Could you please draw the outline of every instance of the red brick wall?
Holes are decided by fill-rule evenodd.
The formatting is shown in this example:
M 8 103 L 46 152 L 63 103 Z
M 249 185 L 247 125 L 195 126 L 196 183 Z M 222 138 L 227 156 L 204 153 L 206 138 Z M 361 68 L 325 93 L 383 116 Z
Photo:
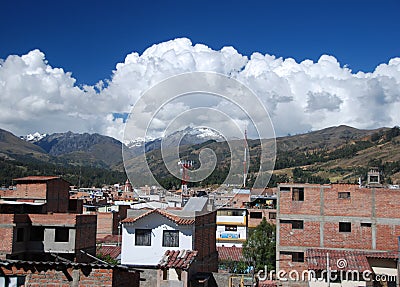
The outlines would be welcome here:
M 339 232 L 339 222 L 326 222 L 324 225 L 324 247 L 331 248 L 342 248 L 365 249 L 372 249 L 372 227 L 361 227 L 359 222 L 351 224 L 351 232 Z
M 92 260 L 79 251 L 82 250 L 95 256 L 96 250 L 96 239 L 97 219 L 97 215 L 76 215 L 76 240 L 75 244 L 76 248 L 76 258 L 77 262 L 87 262 Z
M 361 189 L 356 185 L 349 185 L 342 184 L 338 185 L 334 185 L 329 189 L 324 189 L 324 215 L 343 216 L 351 216 L 366 217 L 370 217 L 372 213 L 372 189 L 366 188 Z M 343 198 L 338 198 L 338 192 L 350 192 L 350 198 L 345 199 Z M 319 201 L 317 204 L 319 205 Z
M 51 180 L 47 182 L 47 212 L 55 212 L 64 213 L 68 212 L 69 196 L 69 183 L 64 180 L 60 178 L 61 179 L 57 179 Z
M 400 192 L 399 190 L 381 189 L 376 189 L 376 217 L 393 218 L 400 218 Z
M 112 235 L 118 234 L 118 214 L 113 212 L 114 213 L 108 212 L 98 212 L 97 215 L 97 236 L 98 238 L 102 238 L 107 235 Z
M 374 249 L 373 242 L 373 229 L 376 224 L 376 250 L 397 250 L 397 238 L 400 234 L 400 191 L 381 188 L 361 188 L 357 185 L 337 184 L 319 186 L 309 184 L 287 185 L 282 183 L 281 187 L 304 187 L 304 201 L 292 201 L 292 191 L 281 191 L 279 205 L 280 211 L 278 215 L 280 219 L 291 219 L 304 220 L 304 229 L 292 229 L 290 224 L 280 223 L 278 248 L 282 251 L 286 249 L 302 251 L 308 247 L 327 248 L 365 249 L 370 250 Z M 339 232 L 339 222 L 351 222 L 351 232 Z M 288 259 L 282 254 L 279 259 L 279 268 L 284 268 Z M 338 198 L 338 192 L 350 192 L 350 198 Z M 323 242 L 320 242 L 320 224 L 323 224 Z M 321 189 L 323 189 L 323 206 L 321 206 Z M 361 226 L 361 222 L 371 224 L 371 226 Z M 296 263 L 292 263 L 305 267 L 305 263 Z M 381 223 L 374 223 L 378 217 Z M 305 214 L 307 217 L 302 218 Z
M 3 259 L 6 257 L 6 254 L 11 254 L 12 250 L 13 233 L 13 229 L 14 229 L 12 225 L 14 220 L 14 215 L 12 214 L 0 214 L 0 258 Z
M 276 224 L 276 220 L 274 219 L 270 219 L 269 216 L 270 213 L 275 213 L 276 215 L 276 209 L 256 209 L 252 208 L 251 210 L 249 207 L 248 211 L 248 215 L 247 218 L 248 222 L 248 226 L 249 228 L 253 228 L 257 227 L 261 222 L 264 217 L 267 221 L 268 222 L 275 224 Z M 262 218 L 251 218 L 251 213 L 253 212 L 261 212 L 262 214 Z
M 40 266 L 31 266 L 33 265 L 25 266 L 21 263 L 20 265 L 7 267 L 2 266 L 1 268 L 5 275 L 10 276 L 16 275 L 25 276 L 25 286 L 38 287 L 46 286 L 44 287 L 75 286 L 107 286 L 120 287 L 127 286 L 138 287 L 139 285 L 140 274 L 137 272 L 130 272 L 118 269 L 115 270 L 111 269 L 92 269 L 88 268 L 83 270 L 79 269 L 74 270 L 71 268 L 65 268 L 64 271 L 51 269 L 50 267 Z M 79 280 L 77 285 L 74 285 L 74 277 Z M 79 276 L 75 276 L 74 272 L 79 272 Z
M 197 270 L 199 272 L 216 272 L 218 269 L 218 264 L 216 246 L 216 212 L 212 212 L 200 216 L 196 216 L 195 221 L 195 225 L 194 244 L 193 249 L 199 251 L 196 258 Z
M 305 221 L 303 225 L 304 229 L 292 229 L 291 224 L 286 224 L 280 223 L 280 246 L 304 246 L 311 247 L 320 245 L 320 231 L 319 226 L 320 226 L 319 222 Z
M 31 183 L 20 183 L 16 185 L 16 189 L 14 192 L 13 197 L 18 198 L 42 199 L 46 199 L 46 182 L 34 183 L 35 182 Z
M 400 237 L 400 226 L 398 225 L 385 225 L 381 224 L 383 225 L 377 225 L 376 238 L 377 243 L 376 245 L 377 249 L 382 250 L 397 250 L 398 246 L 398 242 L 397 239 L 399 235 Z
M 304 190 L 304 201 L 292 201 L 292 191 L 280 192 L 280 214 L 297 214 L 320 215 L 320 186 L 305 184 L 307 185 L 296 185 L 302 187 L 306 187 Z

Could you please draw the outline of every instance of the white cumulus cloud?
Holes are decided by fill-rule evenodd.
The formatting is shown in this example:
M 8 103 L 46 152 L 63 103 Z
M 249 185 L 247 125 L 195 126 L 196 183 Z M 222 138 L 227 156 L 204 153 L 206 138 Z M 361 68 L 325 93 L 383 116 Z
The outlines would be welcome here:
M 85 85 L 77 86 L 72 74 L 60 68 L 54 68 L 46 61 L 44 52 L 34 50 L 23 56 L 11 55 L 0 61 L 0 128 L 7 129 L 18 135 L 26 134 L 36 131 L 51 133 L 71 130 L 77 132 L 96 132 L 123 139 L 124 121 L 114 115 L 128 113 L 141 95 L 158 82 L 177 74 L 194 71 L 209 71 L 221 73 L 237 79 L 252 89 L 266 106 L 278 135 L 308 131 L 336 125 L 345 124 L 360 128 L 371 128 L 400 125 L 400 58 L 391 59 L 388 63 L 378 65 L 373 73 L 353 72 L 331 55 L 324 55 L 316 62 L 309 60 L 298 62 L 290 58 L 285 59 L 259 53 L 254 53 L 248 57 L 240 54 L 232 47 L 225 47 L 218 51 L 212 49 L 203 44 L 193 44 L 189 39 L 181 38 L 150 46 L 142 55 L 134 52 L 126 56 L 125 61 L 117 64 L 111 78 L 102 80 L 94 86 Z M 162 119 L 168 122 L 168 116 L 175 117 L 178 109 L 185 109 L 195 104 L 196 98 L 191 98 L 191 102 L 184 104 L 169 104 L 162 108 Z M 222 103 L 210 101 L 208 105 L 216 107 L 229 106 Z M 157 126 L 165 126 L 161 121 Z

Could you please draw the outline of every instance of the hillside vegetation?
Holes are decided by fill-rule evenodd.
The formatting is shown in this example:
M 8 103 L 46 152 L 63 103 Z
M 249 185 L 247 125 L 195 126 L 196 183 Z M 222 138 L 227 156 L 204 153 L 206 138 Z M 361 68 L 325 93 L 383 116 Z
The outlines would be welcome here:
M 277 138 L 276 143 L 277 150 L 275 168 L 268 186 L 275 186 L 280 182 L 298 182 L 321 183 L 337 182 L 356 183 L 360 177 L 364 180 L 369 167 L 378 167 L 382 172 L 385 183 L 400 184 L 400 127 L 361 130 L 346 126 L 338 126 L 304 134 Z M 31 175 L 60 175 L 75 185 L 88 186 L 110 184 L 126 181 L 126 176 L 122 161 L 121 150 L 122 144 L 117 140 L 99 135 L 93 135 L 85 134 L 81 136 L 65 133 L 50 138 L 39 146 L 24 141 L 4 130 L 0 130 L 0 184 L 6 186 L 11 184 L 13 178 Z M 204 186 L 222 183 L 227 176 L 231 163 L 229 147 L 227 143 L 210 140 L 194 145 L 180 146 L 180 159 L 193 160 L 196 168 L 200 165 L 198 158 L 200 151 L 204 148 L 212 149 L 217 157 L 217 167 L 211 175 L 200 183 L 192 184 Z M 146 154 L 148 164 L 157 180 L 166 188 L 179 188 L 180 180 L 170 175 L 162 161 L 160 149 L 155 149 Z M 261 148 L 261 140 L 248 140 L 250 155 L 248 181 L 248 187 L 252 184 L 257 175 L 259 167 Z M 139 177 L 134 180 L 134 185 L 147 184 Z M 271 144 L 271 140 L 263 140 L 263 143 Z M 236 166 L 241 166 L 242 162 L 234 162 Z M 135 170 L 135 174 L 141 174 L 142 170 Z M 236 176 L 241 176 L 240 170 Z M 129 160 L 135 162 L 134 157 Z

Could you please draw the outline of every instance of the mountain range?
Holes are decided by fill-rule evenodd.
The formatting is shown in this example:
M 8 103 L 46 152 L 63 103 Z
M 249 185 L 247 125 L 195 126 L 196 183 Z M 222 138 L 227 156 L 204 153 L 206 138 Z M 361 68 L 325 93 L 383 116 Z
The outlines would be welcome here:
M 399 127 L 362 130 L 346 126 L 338 126 L 298 135 L 276 138 L 277 153 L 274 174 L 270 184 L 282 181 L 335 182 L 355 182 L 372 166 L 379 166 L 384 173 L 387 182 L 400 183 L 400 131 Z M 62 175 L 73 184 L 80 182 L 84 184 L 113 184 L 107 180 L 123 182 L 126 177 L 123 168 L 121 150 L 124 144 L 113 138 L 97 134 L 78 134 L 70 132 L 36 136 L 34 141 L 28 137 L 20 138 L 7 131 L 0 129 L 0 177 L 0 181 L 6 185 L 10 183 L 12 178 L 25 175 L 49 173 Z M 145 148 L 150 168 L 158 179 L 168 188 L 179 185 L 179 181 L 170 175 L 162 164 L 160 152 L 161 140 L 170 147 L 180 144 L 180 150 L 183 158 L 196 161 L 200 150 L 206 147 L 215 151 L 218 159 L 217 169 L 203 184 L 218 183 L 229 170 L 230 158 L 229 147 L 218 134 L 212 133 L 208 130 L 186 130 L 171 135 L 162 139 L 157 139 L 147 142 L 137 143 L 126 149 L 132 152 L 133 160 L 137 154 L 137 148 Z M 249 184 L 256 174 L 260 151 L 260 140 L 248 140 L 250 160 Z M 87 174 L 88 178 L 84 179 L 82 174 Z

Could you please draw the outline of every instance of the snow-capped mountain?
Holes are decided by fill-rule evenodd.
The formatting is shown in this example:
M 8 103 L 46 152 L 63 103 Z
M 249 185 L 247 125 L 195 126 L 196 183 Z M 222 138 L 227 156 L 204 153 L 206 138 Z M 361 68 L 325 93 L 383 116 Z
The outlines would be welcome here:
M 42 134 L 38 132 L 34 132 L 36 133 L 26 135 L 24 136 L 20 136 L 20 138 L 26 141 L 33 143 L 39 141 L 44 138 L 48 136 L 48 134 L 44 133 Z
M 150 142 L 155 140 L 155 138 L 151 137 L 145 137 L 147 138 L 139 137 L 138 138 L 128 141 L 124 141 L 124 144 L 128 147 L 130 148 L 139 147 L 143 146 L 145 143 Z
M 165 147 L 169 147 L 185 145 L 201 144 L 202 143 L 211 140 L 218 141 L 224 141 L 224 138 L 219 134 L 213 130 L 208 128 L 197 128 L 187 127 L 186 129 L 177 131 L 171 134 L 155 139 L 150 137 L 145 139 L 141 138 L 138 138 L 127 143 L 124 143 L 131 149 L 129 150 L 135 154 L 142 152 L 144 146 L 144 151 L 147 152 L 157 149 L 161 149 L 161 141 Z

